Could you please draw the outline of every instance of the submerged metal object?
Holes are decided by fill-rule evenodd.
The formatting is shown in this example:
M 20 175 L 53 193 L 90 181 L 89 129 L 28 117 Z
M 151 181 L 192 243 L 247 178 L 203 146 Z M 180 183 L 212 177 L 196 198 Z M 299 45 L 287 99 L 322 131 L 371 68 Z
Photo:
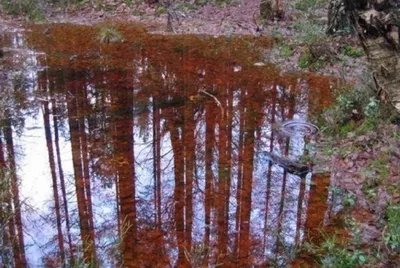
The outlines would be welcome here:
M 279 125 L 278 130 L 287 135 L 291 136 L 295 135 L 308 136 L 312 136 L 318 134 L 320 130 L 317 126 L 311 123 L 305 121 L 295 120 L 289 120 L 283 122 Z

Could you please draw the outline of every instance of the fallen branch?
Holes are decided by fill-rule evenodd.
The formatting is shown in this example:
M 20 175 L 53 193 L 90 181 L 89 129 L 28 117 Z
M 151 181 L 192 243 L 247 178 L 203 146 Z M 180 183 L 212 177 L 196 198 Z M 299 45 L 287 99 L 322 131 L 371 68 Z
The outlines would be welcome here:
M 221 115 L 224 115 L 224 109 L 221 103 L 215 96 L 208 92 L 204 90 L 199 90 L 199 92 L 204 94 L 214 99 L 214 100 L 220 108 L 221 110 Z

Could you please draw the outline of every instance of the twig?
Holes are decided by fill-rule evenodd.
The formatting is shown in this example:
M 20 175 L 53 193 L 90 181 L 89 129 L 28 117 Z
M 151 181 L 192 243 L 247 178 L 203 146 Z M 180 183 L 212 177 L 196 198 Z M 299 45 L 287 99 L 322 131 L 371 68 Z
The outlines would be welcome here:
M 204 90 L 199 90 L 199 92 L 204 94 L 214 99 L 214 100 L 220 108 L 221 110 L 221 116 L 225 115 L 224 114 L 224 109 L 221 103 L 215 96 L 208 92 Z

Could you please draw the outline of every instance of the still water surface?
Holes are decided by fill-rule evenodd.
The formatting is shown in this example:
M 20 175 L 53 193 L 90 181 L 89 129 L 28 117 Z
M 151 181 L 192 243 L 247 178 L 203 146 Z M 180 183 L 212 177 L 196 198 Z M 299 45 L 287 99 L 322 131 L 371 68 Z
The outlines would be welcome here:
M 330 103 L 329 79 L 313 75 L 283 74 L 272 65 L 254 66 L 260 59 L 259 48 L 271 46 L 269 39 L 249 37 L 176 36 L 148 35 L 139 27 L 118 25 L 125 38 L 122 43 L 102 44 L 97 39 L 99 27 L 63 25 L 38 25 L 27 31 L 2 34 L 1 39 L 4 55 L 1 59 L 2 70 L 1 159 L 2 170 L 16 170 L 16 174 L 7 171 L 9 194 L 2 198 L 2 213 L 10 212 L 14 215 L 3 227 L 2 265 L 55 267 L 89 264 L 95 267 L 249 267 L 288 266 L 294 257 L 295 250 L 322 225 L 330 213 L 327 190 L 329 179 L 311 173 L 299 176 L 270 161 L 269 154 L 292 160 L 304 159 L 314 152 L 315 140 L 298 133 L 290 136 L 276 130 L 281 122 L 288 120 L 307 120 Z

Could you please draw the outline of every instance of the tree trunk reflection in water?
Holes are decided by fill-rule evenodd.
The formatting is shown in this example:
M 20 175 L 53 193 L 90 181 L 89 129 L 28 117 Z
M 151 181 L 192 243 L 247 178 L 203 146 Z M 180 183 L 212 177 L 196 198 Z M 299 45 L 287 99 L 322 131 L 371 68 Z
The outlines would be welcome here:
M 79 134 L 81 141 L 81 149 L 83 172 L 84 190 L 85 190 L 88 213 L 90 235 L 95 242 L 95 236 L 94 229 L 95 231 L 94 222 L 92 204 L 91 184 L 90 180 L 91 180 L 89 172 L 89 159 L 87 137 L 85 121 L 86 119 L 87 100 L 88 102 L 87 96 L 87 92 L 86 88 L 81 89 L 83 90 L 78 90 L 77 101 L 78 99 L 79 104 L 77 107 L 77 113 L 79 128 Z M 96 261 L 96 253 L 94 250 L 94 260 Z
M 192 237 L 193 215 L 193 184 L 195 159 L 195 132 L 194 111 L 193 102 L 189 102 L 185 105 L 184 114 L 184 125 L 183 129 L 185 168 L 185 247 L 188 252 L 191 252 L 192 244 Z
M 72 241 L 70 227 L 70 218 L 69 213 L 68 204 L 64 174 L 61 158 L 59 139 L 59 135 L 58 122 L 57 117 L 59 116 L 57 112 L 57 108 L 55 98 L 52 98 L 52 110 L 53 118 L 54 136 L 54 140 L 56 148 L 57 161 L 58 167 L 58 175 L 59 173 L 61 191 L 62 195 L 64 215 L 68 242 L 69 254 L 70 260 L 74 260 L 74 254 L 72 245 Z
M 85 96 L 80 91 L 85 90 L 84 85 L 76 85 L 74 81 L 79 81 L 79 75 L 72 72 L 67 76 L 68 80 L 71 84 L 69 88 L 69 98 L 67 101 L 68 115 L 68 119 L 70 131 L 72 154 L 72 158 L 75 180 L 75 184 L 78 208 L 80 231 L 83 250 L 83 255 L 85 263 L 90 264 L 95 264 L 96 260 L 95 246 L 94 227 L 92 224 L 93 220 L 90 219 L 90 212 L 92 209 L 88 207 L 92 204 L 88 200 L 86 188 L 88 184 L 84 179 L 91 179 L 84 175 L 83 158 L 87 156 L 82 153 L 82 139 L 81 135 L 84 133 L 80 130 L 80 122 L 79 115 L 84 116 L 78 111 L 78 107 L 83 107 L 84 100 L 82 98 Z
M 250 235 L 250 219 L 252 203 L 253 178 L 254 162 L 255 132 L 258 121 L 258 116 L 260 113 L 260 105 L 256 103 L 250 103 L 252 96 L 256 92 L 252 91 L 242 92 L 246 105 L 247 109 L 245 110 L 244 121 L 243 144 L 243 170 L 242 189 L 240 217 L 239 245 L 238 251 L 239 263 L 240 266 L 246 266 L 250 261 L 251 244 Z
M 268 220 L 268 216 L 270 212 L 271 187 L 272 171 L 272 162 L 268 160 L 268 166 L 266 176 L 267 183 L 266 186 L 266 193 L 265 208 L 264 227 L 263 248 L 265 253 L 267 250 Z M 273 92 L 271 97 L 272 101 L 272 105 L 270 111 L 270 113 L 271 119 L 267 121 L 269 121 L 271 125 L 270 129 L 271 128 L 269 141 L 269 145 L 268 149 L 270 153 L 272 153 L 274 149 L 275 133 L 272 129 L 272 126 L 275 125 L 276 117 L 276 103 L 277 93 L 276 86 L 272 87 Z
M 206 103 L 206 125 L 205 158 L 205 197 L 204 195 L 205 218 L 204 243 L 205 249 L 209 252 L 211 252 L 210 238 L 211 232 L 211 210 L 214 204 L 213 177 L 212 165 L 214 160 L 215 134 L 215 119 L 214 112 L 215 114 L 214 102 L 210 101 Z M 208 265 L 209 261 L 209 254 L 206 254 L 206 257 L 204 261 L 204 265 Z
M 4 129 L 7 151 L 8 168 L 9 168 L 11 183 L 12 205 L 9 199 L 9 210 L 11 219 L 9 226 L 12 233 L 11 238 L 13 242 L 13 251 L 15 263 L 16 267 L 27 267 L 25 252 L 25 246 L 24 239 L 22 218 L 21 213 L 21 204 L 19 194 L 19 181 L 16 172 L 16 167 L 14 146 L 12 130 L 12 126 L 10 116 L 9 114 L 6 121 L 6 125 Z
M 240 218 L 242 202 L 242 198 L 243 184 L 242 186 L 243 178 L 243 163 L 244 155 L 243 157 L 244 151 L 244 138 L 245 106 L 245 101 L 243 96 L 241 96 L 239 106 L 239 129 L 238 140 L 239 138 L 238 145 L 238 168 L 237 175 L 236 198 L 236 207 L 235 228 L 234 253 L 236 258 L 238 258 L 239 251 L 240 231 Z
M 4 149 L 3 142 L 0 128 L 0 192 L 0 221 L 2 240 L 3 244 L 0 251 L 1 255 L 1 263 L 5 266 L 11 266 L 12 260 L 12 252 L 14 252 L 9 249 L 15 249 L 11 244 L 11 239 L 15 239 L 15 234 L 14 225 L 9 218 L 12 214 L 11 207 L 10 186 L 10 182 L 7 173 L 7 168 Z M 7 230 L 7 222 L 9 227 Z
M 120 239 L 120 248 L 124 267 L 135 267 L 138 265 L 137 254 L 138 250 L 136 246 L 137 242 L 136 199 L 134 156 L 133 109 L 133 89 L 127 88 L 117 88 L 110 91 L 111 95 L 112 122 L 114 150 L 114 161 L 116 166 L 117 180 L 117 184 L 119 196 L 119 203 L 121 228 Z
M 226 213 L 228 209 L 226 206 L 227 184 L 229 180 L 227 156 L 227 118 L 226 114 L 227 108 L 227 99 L 226 92 L 223 92 L 218 96 L 222 106 L 219 110 L 219 114 L 217 118 L 219 119 L 218 126 L 218 184 L 217 189 L 218 197 L 215 201 L 216 208 L 217 214 L 217 254 L 219 262 L 223 264 L 226 264 L 228 237 L 228 223 L 226 219 Z
M 178 260 L 177 267 L 184 267 L 188 265 L 185 255 L 185 235 L 184 212 L 184 201 L 185 203 L 184 194 L 185 187 L 184 178 L 184 160 L 182 139 L 180 134 L 182 130 L 182 116 L 176 108 L 172 108 L 172 113 L 169 124 L 168 124 L 171 137 L 171 141 L 174 157 L 174 177 L 175 182 L 174 191 L 174 214 L 175 226 L 176 238 L 178 246 Z
M 154 198 L 155 220 L 157 233 L 158 237 L 157 246 L 157 250 L 156 255 L 161 264 L 165 258 L 164 239 L 164 232 L 162 226 L 162 200 L 161 167 L 161 123 L 160 116 L 161 118 L 160 110 L 158 107 L 158 99 L 153 96 L 153 161 L 154 193 Z
M 49 105 L 48 101 L 42 101 L 43 109 L 43 114 L 45 133 L 46 141 L 48 152 L 49 162 L 52 181 L 53 194 L 54 200 L 56 217 L 57 233 L 57 237 L 62 267 L 65 265 L 65 257 L 64 242 L 62 230 L 61 215 L 60 208 L 60 204 L 58 192 L 57 179 L 55 161 L 54 153 L 52 136 L 50 128 L 49 109 Z

